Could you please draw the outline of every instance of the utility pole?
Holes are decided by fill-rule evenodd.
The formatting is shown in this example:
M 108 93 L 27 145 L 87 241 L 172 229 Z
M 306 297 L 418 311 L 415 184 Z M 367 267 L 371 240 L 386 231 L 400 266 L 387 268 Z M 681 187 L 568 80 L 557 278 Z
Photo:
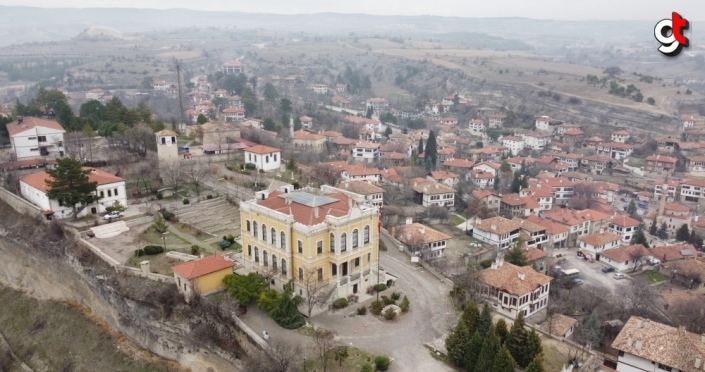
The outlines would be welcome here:
M 176 59 L 174 59 L 175 63 L 175 66 L 177 74 L 178 97 L 179 103 L 179 110 L 180 110 L 179 114 L 180 122 L 179 124 L 185 124 L 184 114 L 183 99 L 182 94 L 183 91 L 182 86 L 181 67 L 179 61 Z

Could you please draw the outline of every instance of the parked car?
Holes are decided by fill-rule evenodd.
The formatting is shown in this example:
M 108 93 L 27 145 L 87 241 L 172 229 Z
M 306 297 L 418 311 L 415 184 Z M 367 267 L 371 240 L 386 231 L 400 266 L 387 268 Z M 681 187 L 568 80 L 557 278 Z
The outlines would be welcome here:
M 607 273 L 615 271 L 616 270 L 612 267 L 603 267 L 602 270 L 603 273 Z
M 618 280 L 624 279 L 627 277 L 624 274 L 620 273 L 615 273 L 614 276 L 614 278 Z
M 106 214 L 104 217 L 105 220 L 115 219 L 119 218 L 123 216 L 123 213 L 121 212 L 113 212 Z
M 623 197 L 619 199 L 621 200 L 619 201 L 625 202 L 626 204 L 627 200 L 627 199 Z
M 573 283 L 577 285 L 581 285 L 584 284 L 584 280 L 577 278 L 575 279 L 573 279 Z

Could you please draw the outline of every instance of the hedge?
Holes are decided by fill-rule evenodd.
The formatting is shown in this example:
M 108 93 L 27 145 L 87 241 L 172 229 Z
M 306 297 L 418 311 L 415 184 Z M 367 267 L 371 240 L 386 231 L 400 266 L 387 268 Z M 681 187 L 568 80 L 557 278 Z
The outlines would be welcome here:
M 334 309 L 340 309 L 344 308 L 348 306 L 348 300 L 345 298 L 339 298 L 335 300 L 332 305 Z
M 145 246 L 142 250 L 143 250 L 145 255 L 154 255 L 159 254 L 164 252 L 164 247 L 156 245 L 147 245 L 149 246 Z

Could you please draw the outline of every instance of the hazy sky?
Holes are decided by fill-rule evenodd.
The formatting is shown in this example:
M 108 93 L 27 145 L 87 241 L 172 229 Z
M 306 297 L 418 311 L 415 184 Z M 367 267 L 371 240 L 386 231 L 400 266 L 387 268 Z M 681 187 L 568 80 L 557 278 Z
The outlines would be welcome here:
M 376 14 L 381 15 L 429 15 L 475 17 L 523 17 L 539 19 L 593 20 L 658 20 L 668 17 L 672 11 L 676 11 L 686 18 L 692 20 L 705 20 L 705 1 L 699 0 L 512 0 L 410 0 L 403 1 L 393 0 L 264 0 L 257 1 L 247 0 L 119 0 L 115 1 L 95 0 L 0 0 L 0 5 L 17 5 L 43 7 L 124 7 L 164 9 L 179 8 L 214 11 L 219 10 L 289 14 L 296 13 L 317 13 L 324 12 Z

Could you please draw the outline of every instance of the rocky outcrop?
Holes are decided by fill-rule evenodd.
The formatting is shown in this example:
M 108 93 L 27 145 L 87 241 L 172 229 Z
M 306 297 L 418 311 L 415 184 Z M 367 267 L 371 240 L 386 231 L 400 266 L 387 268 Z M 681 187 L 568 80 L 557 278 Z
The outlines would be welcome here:
M 18 289 L 38 299 L 67 301 L 87 308 L 113 330 L 123 335 L 134 344 L 164 358 L 178 362 L 182 366 L 195 371 L 218 370 L 241 370 L 240 359 L 252 345 L 240 346 L 240 342 L 248 342 L 247 335 L 234 320 L 234 305 L 231 300 L 215 303 L 211 300 L 201 299 L 190 305 L 185 303 L 173 285 L 151 281 L 117 272 L 105 264 L 88 250 L 64 235 L 60 226 L 54 224 L 46 225 L 35 219 L 18 214 L 6 204 L 0 202 L 0 225 L 5 227 L 0 233 L 0 283 L 9 287 Z

